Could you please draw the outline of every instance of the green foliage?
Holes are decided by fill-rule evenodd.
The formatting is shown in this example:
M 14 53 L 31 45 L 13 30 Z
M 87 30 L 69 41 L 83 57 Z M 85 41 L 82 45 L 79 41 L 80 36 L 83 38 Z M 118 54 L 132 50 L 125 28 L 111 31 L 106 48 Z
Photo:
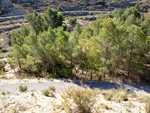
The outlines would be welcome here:
M 57 10 L 58 12 L 62 11 L 62 7 L 60 6 L 58 6 Z
M 18 87 L 20 92 L 24 92 L 27 91 L 28 87 L 25 85 L 24 87 L 21 83 L 21 85 L 18 86 L 20 87 Z
M 44 96 L 49 96 L 49 92 L 50 93 L 48 89 L 43 90 L 41 91 Z
M 2 70 L 5 66 L 7 62 L 5 61 L 0 61 L 0 70 Z
M 31 96 L 34 96 L 34 93 L 32 91 Z
M 45 12 L 43 16 L 44 16 L 44 19 L 43 23 L 44 21 L 43 25 L 44 23 L 44 28 L 45 30 L 49 28 L 47 27 L 57 28 L 58 26 L 62 26 L 64 18 L 63 17 L 62 13 L 61 12 L 57 12 L 57 10 L 49 8 L 45 11 Z
M 11 92 L 5 90 L 0 93 L 3 95 L 9 95 L 10 93 Z
M 42 25 L 43 25 L 42 21 L 43 23 L 43 18 L 35 11 L 34 12 L 26 15 L 25 18 L 28 22 L 30 25 L 31 26 L 33 26 L 31 28 L 36 32 L 34 33 L 39 34 L 39 32 L 43 31 Z
M 69 20 L 69 24 L 76 24 L 77 19 L 75 18 L 70 18 Z
M 133 15 L 137 18 L 140 18 L 141 16 L 140 12 L 138 11 L 139 10 L 134 7 L 131 7 L 126 9 L 124 15 L 125 13 L 126 18 L 131 15 Z
M 121 17 L 123 13 L 123 11 L 119 9 L 120 10 L 116 9 L 112 12 L 112 15 L 116 18 L 121 18 Z
M 93 75 L 97 75 L 97 78 L 105 78 L 105 75 L 117 75 L 115 76 L 125 75 L 129 78 L 135 78 L 131 80 L 139 80 L 134 77 L 140 77 L 146 79 L 150 78 L 149 74 L 149 70 L 147 66 L 150 62 L 149 58 L 150 29 L 150 18 L 141 18 L 141 15 L 137 8 L 133 7 L 125 9 L 125 13 L 121 10 L 115 10 L 111 13 L 104 14 L 100 14 L 95 21 L 91 22 L 90 25 L 82 29 L 78 23 L 71 33 L 67 32 L 62 25 L 64 19 L 61 13 L 54 9 L 47 9 L 42 16 L 36 12 L 26 15 L 25 18 L 29 24 L 23 24 L 18 32 L 14 31 L 11 36 L 11 40 L 12 48 L 9 53 L 9 61 L 12 67 L 19 67 L 20 70 L 26 70 L 24 71 L 40 74 L 46 69 L 47 71 L 44 76 L 50 75 L 50 73 L 54 77 L 62 77 L 74 78 L 74 72 L 80 70 L 87 73 L 91 77 L 85 77 L 92 79 Z M 68 23 L 73 24 L 77 22 L 76 18 L 70 18 Z
M 93 15 L 93 13 L 92 12 L 88 12 L 89 15 Z

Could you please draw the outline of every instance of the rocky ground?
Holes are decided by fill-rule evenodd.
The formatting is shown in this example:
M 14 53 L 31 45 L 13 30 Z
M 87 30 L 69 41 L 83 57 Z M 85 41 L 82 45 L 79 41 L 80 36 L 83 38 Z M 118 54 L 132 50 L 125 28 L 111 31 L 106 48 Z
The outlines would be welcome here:
M 32 91 L 34 92 L 18 93 L 12 93 L 8 95 L 0 95 L 0 113 L 41 113 L 39 112 L 48 113 L 64 113 L 66 112 L 62 109 L 61 108 L 61 103 L 62 99 L 59 93 L 55 93 L 55 97 L 47 97 L 43 95 L 42 94 L 40 91 Z M 136 101 L 136 98 L 132 98 L 128 101 L 117 102 L 113 101 L 106 101 L 102 95 L 98 95 L 97 97 L 97 101 L 95 107 L 95 108 L 103 113 L 145 113 L 144 106 L 146 105 L 143 103 L 139 103 L 141 102 Z M 32 95 L 33 94 L 35 95 Z
M 1 89 L 0 100 L 0 113 L 41 113 L 39 112 L 48 113 L 65 113 L 65 112 L 61 107 L 61 105 L 62 99 L 60 95 L 61 93 L 57 91 L 54 93 L 55 97 L 50 97 L 44 96 L 41 92 L 41 90 L 37 90 L 44 85 L 44 83 L 42 84 L 38 83 L 41 85 L 34 84 L 30 85 L 28 85 L 29 90 L 23 93 L 18 92 L 18 91 L 15 92 L 13 91 L 9 93 L 11 94 L 7 93 L 7 92 L 9 90 L 4 90 L 3 85 L 0 85 Z M 142 95 L 134 97 L 134 96 L 129 97 L 128 101 L 120 101 L 122 102 L 110 101 L 106 100 L 102 94 L 98 94 L 97 98 L 96 96 L 96 101 L 93 113 L 97 113 L 95 111 L 96 110 L 100 111 L 98 113 L 102 112 L 103 113 L 145 113 L 145 103 L 143 102 L 138 101 L 139 96 L 140 97 L 144 97 L 146 95 L 150 95 L 146 93 L 143 93 Z M 54 81 L 55 84 L 59 84 L 60 87 L 56 87 L 56 89 L 58 89 L 63 86 L 59 83 Z M 33 87 L 36 89 L 32 90 L 29 88 Z M 8 86 L 9 88 L 4 87 L 7 89 L 11 88 L 9 84 Z M 33 80 L 27 80 L 31 82 L 35 81 Z M 24 80 L 20 80 L 20 82 L 21 84 L 21 81 L 25 81 Z M 46 86 L 42 88 L 47 88 L 47 86 Z M 3 92 L 6 92 L 6 93 L 5 95 Z M 107 85 L 107 84 L 108 83 L 104 84 Z M 49 85 L 51 84 L 46 84 Z

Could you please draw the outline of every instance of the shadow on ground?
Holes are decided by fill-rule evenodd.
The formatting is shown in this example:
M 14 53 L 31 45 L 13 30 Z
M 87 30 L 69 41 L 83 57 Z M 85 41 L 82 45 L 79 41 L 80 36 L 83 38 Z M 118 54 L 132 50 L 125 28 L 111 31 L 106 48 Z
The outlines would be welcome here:
M 150 86 L 149 85 L 137 84 L 139 85 L 135 84 L 130 84 L 132 85 L 126 84 L 121 84 L 113 83 L 105 81 L 91 81 L 85 80 L 81 83 L 84 85 L 88 85 L 88 87 L 93 88 L 108 89 L 114 89 L 125 88 L 129 91 L 134 91 L 132 90 L 137 91 L 141 90 L 144 91 L 148 93 L 150 93 Z M 79 82 L 77 82 L 73 81 L 73 83 L 79 86 L 81 86 Z

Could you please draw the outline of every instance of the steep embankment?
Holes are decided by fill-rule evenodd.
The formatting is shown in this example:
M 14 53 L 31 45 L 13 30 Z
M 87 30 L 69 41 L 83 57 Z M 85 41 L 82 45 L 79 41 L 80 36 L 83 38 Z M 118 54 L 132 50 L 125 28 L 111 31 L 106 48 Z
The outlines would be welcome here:
M 2 14 L 1 16 L 14 16 L 27 14 L 25 10 L 21 7 L 14 7 L 11 1 L 9 0 L 1 0 L 0 3 L 0 10 Z

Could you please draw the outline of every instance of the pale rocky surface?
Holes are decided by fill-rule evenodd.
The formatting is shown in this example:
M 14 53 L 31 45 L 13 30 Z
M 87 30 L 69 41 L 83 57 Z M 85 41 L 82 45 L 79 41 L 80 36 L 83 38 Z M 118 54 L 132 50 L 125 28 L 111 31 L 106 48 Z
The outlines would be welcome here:
M 24 93 L 12 93 L 8 95 L 4 95 L 0 94 L 0 113 L 42 113 L 40 112 L 47 113 L 65 113 L 65 111 L 60 107 L 62 100 L 62 99 L 59 93 L 55 93 L 55 97 L 47 97 L 43 95 L 42 94 L 40 91 L 35 91 L 37 90 L 30 92 L 28 92 L 28 91 Z M 145 113 L 144 106 L 146 105 L 143 103 L 141 103 L 137 101 L 136 102 L 136 98 L 133 98 L 129 99 L 129 101 L 124 101 L 120 102 L 110 101 L 105 100 L 103 96 L 100 94 L 96 97 L 96 101 L 97 100 L 94 108 L 93 109 L 93 113 L 97 113 L 95 112 L 96 108 L 99 112 L 100 113 Z M 34 96 L 30 96 L 32 92 L 34 93 Z M 129 102 L 130 101 L 130 104 L 128 104 Z

